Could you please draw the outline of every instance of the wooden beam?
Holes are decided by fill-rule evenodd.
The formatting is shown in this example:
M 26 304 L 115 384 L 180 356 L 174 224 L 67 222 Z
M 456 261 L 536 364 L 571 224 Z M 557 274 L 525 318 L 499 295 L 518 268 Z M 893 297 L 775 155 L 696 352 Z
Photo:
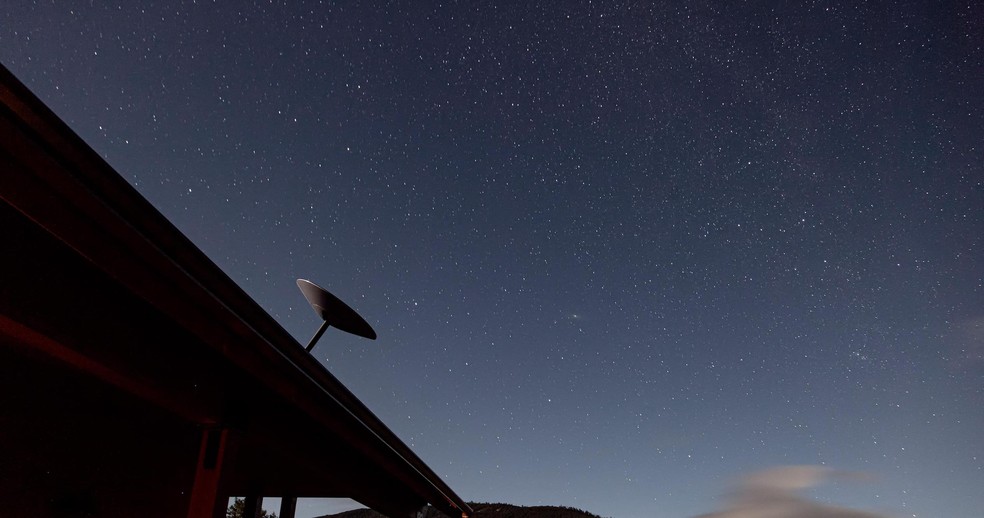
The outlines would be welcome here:
M 244 505 L 242 518 L 260 518 L 262 507 L 263 496 L 254 495 L 247 495 L 244 500 Z
M 279 514 L 279 518 L 294 518 L 296 510 L 297 498 L 298 497 L 286 495 L 282 496 L 280 510 Z
M 213 428 L 203 430 L 194 484 L 192 490 L 187 518 L 213 518 L 217 513 L 218 508 L 225 509 L 228 498 L 219 494 L 219 486 L 228 438 L 228 430 L 224 428 Z

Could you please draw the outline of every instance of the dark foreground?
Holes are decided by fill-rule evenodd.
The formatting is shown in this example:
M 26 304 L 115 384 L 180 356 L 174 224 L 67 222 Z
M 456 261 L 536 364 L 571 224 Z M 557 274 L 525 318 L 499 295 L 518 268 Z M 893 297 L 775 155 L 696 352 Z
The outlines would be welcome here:
M 532 506 L 528 507 L 497 503 L 469 503 L 475 512 L 474 516 L 488 518 L 602 518 L 597 515 L 573 508 L 556 506 Z M 385 518 L 381 513 L 368 509 L 359 509 L 331 515 L 326 515 L 320 518 Z M 428 508 L 428 512 L 419 518 L 444 518 L 445 515 L 432 508 Z

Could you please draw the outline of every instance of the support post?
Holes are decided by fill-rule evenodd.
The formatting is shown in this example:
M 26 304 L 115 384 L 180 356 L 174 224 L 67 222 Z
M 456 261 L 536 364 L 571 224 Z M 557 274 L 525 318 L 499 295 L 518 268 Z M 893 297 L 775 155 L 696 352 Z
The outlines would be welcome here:
M 294 518 L 296 510 L 297 497 L 293 496 L 283 495 L 281 501 L 279 516 L 278 518 Z
M 195 477 L 192 489 L 187 518 L 213 518 L 219 508 L 225 509 L 227 499 L 222 499 L 218 491 L 224 456 L 228 439 L 228 430 L 223 428 L 211 428 L 203 430 Z
M 243 518 L 259 518 L 262 507 L 263 496 L 253 495 L 249 495 L 245 497 L 243 514 Z

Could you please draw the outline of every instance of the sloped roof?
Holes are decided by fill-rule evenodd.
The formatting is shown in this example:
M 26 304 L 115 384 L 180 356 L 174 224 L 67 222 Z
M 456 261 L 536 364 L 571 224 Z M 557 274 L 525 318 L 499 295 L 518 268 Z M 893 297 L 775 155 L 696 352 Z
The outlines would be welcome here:
M 0 66 L 0 200 L 19 228 L 17 235 L 53 242 L 43 259 L 13 259 L 32 282 L 11 283 L 0 296 L 0 327 L 6 334 L 173 415 L 200 426 L 231 426 L 238 431 L 237 468 L 223 479 L 226 494 L 248 494 L 350 497 L 390 515 L 404 515 L 429 503 L 450 516 L 471 515 L 471 509 L 377 417 L 109 165 L 7 70 Z M 57 307 L 61 300 L 71 300 L 75 307 Z

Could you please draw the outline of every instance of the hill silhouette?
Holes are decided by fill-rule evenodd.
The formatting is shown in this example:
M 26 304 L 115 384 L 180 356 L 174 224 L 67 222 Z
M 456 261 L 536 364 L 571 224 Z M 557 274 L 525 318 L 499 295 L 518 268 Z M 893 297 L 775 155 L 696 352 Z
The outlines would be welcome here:
M 475 518 L 601 518 L 600 516 L 575 508 L 560 506 L 520 506 L 498 503 L 469 503 L 473 510 Z M 386 518 L 381 513 L 368 509 L 359 509 L 323 516 L 318 518 Z M 419 518 L 449 518 L 442 513 L 433 508 L 429 507 Z

